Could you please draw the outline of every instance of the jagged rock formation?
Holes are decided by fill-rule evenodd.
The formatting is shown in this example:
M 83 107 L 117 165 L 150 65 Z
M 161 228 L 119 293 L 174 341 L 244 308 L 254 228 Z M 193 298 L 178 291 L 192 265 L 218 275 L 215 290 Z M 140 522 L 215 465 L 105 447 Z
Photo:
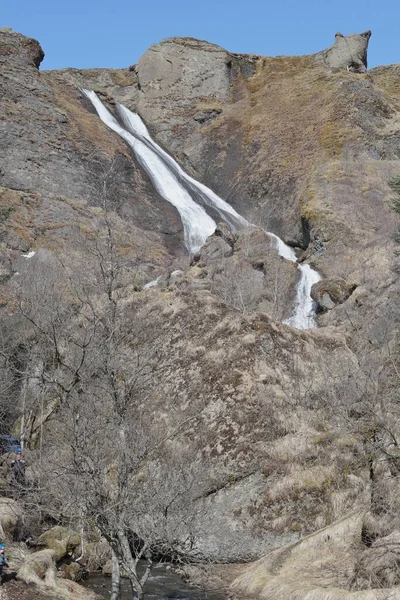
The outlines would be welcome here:
M 322 60 L 330 67 L 334 69 L 346 69 L 353 72 L 360 73 L 366 72 L 367 68 L 367 51 L 369 40 L 372 32 L 368 30 L 361 34 L 352 34 L 345 36 L 340 33 L 335 33 L 335 41 L 332 46 L 321 52 L 316 55 L 316 60 Z
M 31 272 L 40 273 L 60 261 L 75 272 L 95 273 L 95 257 L 86 250 L 109 218 L 125 269 L 119 290 L 129 343 L 134 347 L 137 330 L 160 331 L 158 363 L 161 367 L 146 382 L 141 410 L 154 413 L 154 426 L 173 429 L 175 410 L 186 416 L 195 407 L 208 418 L 185 432 L 185 447 L 195 450 L 195 437 L 205 441 L 202 456 L 211 464 L 194 511 L 201 553 L 215 560 L 247 560 L 331 523 L 355 507 L 366 511 L 375 484 L 369 468 L 379 449 L 394 456 L 380 468 L 387 496 L 396 504 L 396 451 L 383 427 L 389 419 L 397 440 L 399 424 L 389 416 L 396 401 L 398 307 L 396 301 L 399 290 L 390 179 L 400 176 L 399 66 L 381 67 L 364 74 L 369 33 L 337 38 L 333 46 L 315 56 L 274 58 L 233 54 L 207 42 L 177 37 L 152 46 L 136 64 L 128 69 L 39 71 L 40 45 L 13 32 L 1 30 L 0 62 L 3 73 L 4 145 L 1 150 L 0 247 L 2 320 L 15 318 L 19 289 Z M 191 175 L 210 186 L 252 223 L 278 234 L 298 249 L 300 260 L 311 261 L 324 277 L 314 294 L 327 311 L 319 316 L 319 330 L 299 332 L 281 323 L 293 307 L 295 268 L 273 253 L 261 228 L 233 234 L 220 227 L 196 255 L 189 258 L 182 249 L 182 227 L 176 211 L 159 197 L 123 142 L 102 124 L 79 88 L 95 89 L 111 110 L 117 101 L 140 113 L 158 142 L 174 155 Z M 371 426 L 365 399 L 372 403 L 377 396 L 386 398 L 385 409 Z M 49 436 L 57 433 L 56 402 L 44 412 Z M 142 284 L 160 275 L 160 286 L 143 292 Z M 31 359 L 40 365 L 40 356 L 33 343 Z M 29 251 L 37 252 L 31 259 L 20 256 Z M 143 341 L 144 353 L 151 341 Z

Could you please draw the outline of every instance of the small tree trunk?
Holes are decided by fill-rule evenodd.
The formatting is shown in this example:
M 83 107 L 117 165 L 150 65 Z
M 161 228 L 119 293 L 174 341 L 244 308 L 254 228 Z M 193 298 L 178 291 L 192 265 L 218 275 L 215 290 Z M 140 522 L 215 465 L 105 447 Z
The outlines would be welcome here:
M 132 592 L 132 598 L 135 600 L 143 600 L 144 596 L 143 590 L 140 587 L 137 577 L 132 578 L 130 577 L 129 576 Z
M 120 569 L 118 559 L 116 553 L 112 547 L 112 577 L 111 596 L 110 600 L 120 600 L 121 594 L 121 590 Z
M 122 565 L 127 574 L 130 581 L 132 592 L 132 596 L 134 600 L 143 600 L 144 596 L 143 591 L 143 587 L 141 584 L 137 574 L 137 560 L 133 557 L 129 542 L 123 530 L 119 530 L 117 534 L 118 540 L 122 555 Z

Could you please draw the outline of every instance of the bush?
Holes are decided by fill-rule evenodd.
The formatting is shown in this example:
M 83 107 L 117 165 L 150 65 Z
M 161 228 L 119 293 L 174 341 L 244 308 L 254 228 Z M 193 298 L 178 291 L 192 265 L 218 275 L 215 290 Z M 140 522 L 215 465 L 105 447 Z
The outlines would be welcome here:
M 400 177 L 395 177 L 388 182 L 393 191 L 397 194 L 398 197 L 396 199 L 393 203 L 393 209 L 400 215 Z M 398 228 L 393 237 L 395 243 L 400 245 L 400 224 Z

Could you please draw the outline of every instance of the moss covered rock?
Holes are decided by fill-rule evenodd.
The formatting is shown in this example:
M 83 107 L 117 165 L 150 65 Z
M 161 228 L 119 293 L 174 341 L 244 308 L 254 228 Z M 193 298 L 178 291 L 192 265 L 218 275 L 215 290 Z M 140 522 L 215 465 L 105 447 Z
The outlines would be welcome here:
M 37 542 L 37 546 L 43 546 L 47 549 L 55 550 L 56 560 L 59 560 L 68 554 L 73 554 L 78 549 L 81 544 L 81 537 L 75 532 L 61 526 L 57 526 L 43 533 L 39 538 Z

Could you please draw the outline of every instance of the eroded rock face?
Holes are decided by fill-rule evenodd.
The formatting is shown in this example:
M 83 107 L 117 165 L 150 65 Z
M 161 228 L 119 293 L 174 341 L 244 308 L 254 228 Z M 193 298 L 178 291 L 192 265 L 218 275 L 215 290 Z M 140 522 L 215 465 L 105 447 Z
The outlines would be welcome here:
M 138 225 L 139 229 L 153 232 L 158 229 L 154 243 L 163 254 L 162 246 L 173 253 L 181 244 L 182 227 L 179 216 L 173 207 L 161 200 L 150 183 L 133 160 L 130 151 L 120 139 L 101 124 L 76 86 L 71 86 L 66 79 L 49 78 L 32 64 L 43 54 L 37 42 L 14 32 L 0 30 L 0 66 L 2 74 L 2 138 L 4 142 L 0 151 L 0 184 L 3 188 L 35 194 L 42 199 L 50 218 L 64 222 L 68 219 L 66 206 L 64 215 L 60 214 L 58 200 L 62 197 L 66 202 L 82 204 L 116 211 L 122 219 Z
M 8 27 L 2 27 L 0 30 L 0 57 L 10 62 L 19 62 L 27 66 L 39 67 L 44 57 L 44 53 L 39 43 L 34 39 L 25 37 Z
M 333 45 L 320 53 L 316 54 L 315 59 L 324 61 L 330 68 L 338 69 L 346 69 L 353 72 L 360 73 L 366 72 L 367 68 L 367 52 L 369 40 L 372 32 L 368 30 L 360 34 L 350 34 L 346 36 L 340 33 L 335 33 L 335 41 Z
M 292 315 L 295 295 L 295 288 L 298 277 L 296 264 L 280 257 L 270 236 L 260 228 L 249 228 L 233 234 L 226 225 L 220 224 L 215 232 L 193 258 L 191 265 L 184 266 L 184 271 L 178 271 L 180 276 L 175 276 L 175 265 L 169 279 L 170 285 L 182 290 L 208 289 L 220 298 L 229 306 L 243 313 L 259 310 L 278 320 L 282 320 Z

